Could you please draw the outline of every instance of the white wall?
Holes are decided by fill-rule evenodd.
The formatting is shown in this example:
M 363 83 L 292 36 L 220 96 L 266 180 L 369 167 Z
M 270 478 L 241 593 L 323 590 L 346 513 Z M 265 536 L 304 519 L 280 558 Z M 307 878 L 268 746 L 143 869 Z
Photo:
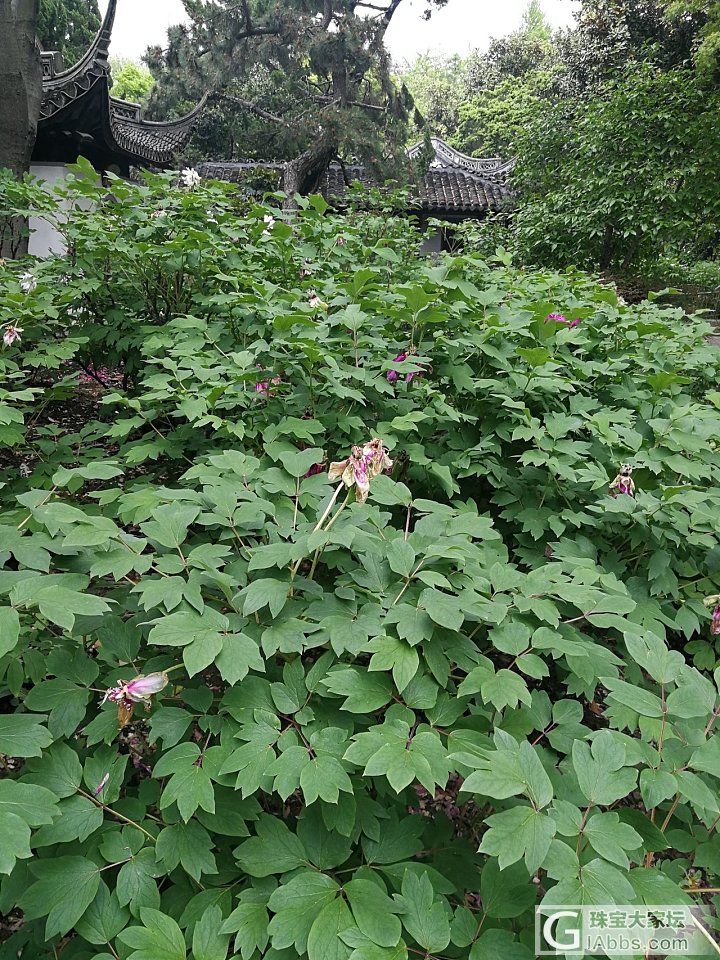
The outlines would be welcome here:
M 34 256 L 45 257 L 52 255 L 64 255 L 66 251 L 64 240 L 55 228 L 44 219 L 37 217 L 30 217 L 29 222 L 30 237 L 29 242 L 29 253 Z M 68 168 L 62 163 L 47 163 L 45 164 L 32 164 L 30 170 L 31 175 L 51 185 L 65 177 Z

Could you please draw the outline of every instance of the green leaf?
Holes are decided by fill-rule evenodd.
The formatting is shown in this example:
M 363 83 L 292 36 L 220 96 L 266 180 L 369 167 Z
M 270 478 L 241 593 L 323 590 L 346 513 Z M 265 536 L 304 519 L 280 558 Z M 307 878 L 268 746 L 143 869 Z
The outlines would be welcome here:
M 276 618 L 287 601 L 288 583 L 270 578 L 262 578 L 251 582 L 244 592 L 243 615 L 249 616 L 266 606 L 269 606 L 271 615 Z
M 642 837 L 630 825 L 620 822 L 618 813 L 608 812 L 594 815 L 588 819 L 584 829 L 584 835 L 589 841 L 594 850 L 601 856 L 625 869 L 629 869 L 629 862 L 626 851 L 636 851 L 642 844 Z
M 569 904 L 586 905 L 626 904 L 634 902 L 635 894 L 625 872 L 600 859 L 595 859 L 582 866 L 582 876 L 565 879 L 549 890 L 544 899 L 542 904 L 565 905 Z
M 323 908 L 334 901 L 337 895 L 339 888 L 336 882 L 324 874 L 311 871 L 304 871 L 276 889 L 269 898 L 268 906 L 274 914 L 269 926 L 273 947 L 283 949 L 294 945 L 301 954 L 306 951 L 309 933 L 315 919 Z
M 262 814 L 256 824 L 256 836 L 247 840 L 234 851 L 235 856 L 242 869 L 252 877 L 265 877 L 286 872 L 307 864 L 307 855 L 301 842 L 282 820 Z
M 383 676 L 373 676 L 364 671 L 353 668 L 335 670 L 322 680 L 321 684 L 325 686 L 333 693 L 346 697 L 341 709 L 354 713 L 362 713 L 373 712 L 386 704 L 391 698 L 391 687 L 387 678 Z
M 13 757 L 39 757 L 44 749 L 52 743 L 53 738 L 47 728 L 40 723 L 41 718 L 24 714 L 2 714 L 0 718 L 0 753 Z
M 216 633 L 207 633 L 195 639 L 183 649 L 183 659 L 189 676 L 192 677 L 201 672 L 214 662 L 215 658 L 221 651 L 223 644 L 223 639 L 221 635 Z
M 198 882 L 203 874 L 217 874 L 217 868 L 212 850 L 213 844 L 210 836 L 204 828 L 192 819 L 187 823 L 179 823 L 164 828 L 158 835 L 155 848 L 158 861 L 163 863 L 169 875 L 181 863 L 184 870 Z
M 507 706 L 516 707 L 520 701 L 531 706 L 531 696 L 524 679 L 517 674 L 508 669 L 501 669 L 481 683 L 480 692 L 483 700 L 492 704 L 498 711 Z
M 556 825 L 549 815 L 526 806 L 518 806 L 489 817 L 485 821 L 489 828 L 483 836 L 479 851 L 498 857 L 498 862 L 501 870 L 524 857 L 526 867 L 529 873 L 534 873 L 544 862 L 556 831 Z
M 181 610 L 168 615 L 155 623 L 148 636 L 148 642 L 152 644 L 172 646 L 185 646 L 196 640 L 206 638 L 211 641 L 218 637 L 219 633 L 228 629 L 228 619 L 207 605 L 202 615 L 192 609 Z
M 379 885 L 369 880 L 361 879 L 353 879 L 344 885 L 344 890 L 351 908 L 357 926 L 370 940 L 381 946 L 391 947 L 397 944 L 401 935 L 401 924 L 397 917 L 393 915 L 398 909 Z
M 526 945 L 518 941 L 510 930 L 498 929 L 489 929 L 484 931 L 473 944 L 469 956 L 469 960 L 508 960 L 533 960 L 534 952 Z
M 65 743 L 56 743 L 38 759 L 33 759 L 27 763 L 25 779 L 45 787 L 61 798 L 73 796 L 81 785 L 83 776 L 83 770 L 77 752 Z
M 572 760 L 580 788 L 587 800 L 597 805 L 606 806 L 627 796 L 635 787 L 637 776 L 637 770 L 625 767 L 625 746 L 614 738 L 610 731 L 603 730 L 594 737 L 591 746 L 583 741 L 574 741 L 572 751 Z
M 33 845 L 37 848 L 76 840 L 83 841 L 103 825 L 103 810 L 86 797 L 78 796 L 71 796 L 61 802 L 59 806 L 59 817 L 53 824 L 44 826 L 35 834 Z
M 31 870 L 39 879 L 23 892 L 18 900 L 27 920 L 46 916 L 45 937 L 49 939 L 57 934 L 63 935 L 73 928 L 94 899 L 100 883 L 100 875 L 97 865 L 81 856 L 65 856 L 32 862 Z
M 433 588 L 426 588 L 422 592 L 418 601 L 418 606 L 425 610 L 434 623 L 455 631 L 460 630 L 464 621 L 464 617 L 459 598 L 445 594 Z
M 174 549 L 179 548 L 186 539 L 189 526 L 194 522 L 201 510 L 198 506 L 175 502 L 157 507 L 154 511 L 152 520 L 141 524 L 141 528 L 148 537 L 166 547 Z
M 435 901 L 433 888 L 427 874 L 418 875 L 408 870 L 403 876 L 401 897 L 399 901 L 402 909 L 402 923 L 412 938 L 429 952 L 436 953 L 445 949 L 450 941 L 450 925 L 447 913 L 442 902 Z
M 415 562 L 415 551 L 411 545 L 406 541 L 400 538 L 397 538 L 389 542 L 386 549 L 386 556 L 392 570 L 396 573 L 404 577 L 409 577 L 414 568 Z
M 215 905 L 206 910 L 201 918 L 195 925 L 193 933 L 192 946 L 193 960 L 226 960 L 230 936 L 219 932 L 223 921 L 222 912 L 219 906 Z
M 125 908 L 120 906 L 115 892 L 111 893 L 106 884 L 101 881 L 94 899 L 82 917 L 75 925 L 76 931 L 82 938 L 95 945 L 105 945 L 114 939 L 125 927 L 130 917 L 129 913 Z
M 137 916 L 141 907 L 150 907 L 157 908 L 160 904 L 160 894 L 154 879 L 164 873 L 162 866 L 157 864 L 154 849 L 145 848 L 134 854 L 131 860 L 122 866 L 118 874 L 116 885 L 116 891 L 120 905 L 129 905 L 133 915 Z
M 304 765 L 300 775 L 300 783 L 306 804 L 310 805 L 319 798 L 326 802 L 334 804 L 338 802 L 339 792 L 343 791 L 349 793 L 353 792 L 351 783 L 347 773 L 337 758 L 331 756 L 321 755 L 310 760 L 308 764 Z
M 89 692 L 67 678 L 54 678 L 40 683 L 33 687 L 25 697 L 25 705 L 29 710 L 39 712 L 50 711 L 48 726 L 51 733 L 56 737 L 73 734 L 85 716 L 86 708 L 89 698 Z
M 677 782 L 674 776 L 668 771 L 651 768 L 645 768 L 640 771 L 639 786 L 645 807 L 649 810 L 677 793 Z
M 215 658 L 215 663 L 223 679 L 232 686 L 242 680 L 251 669 L 260 672 L 265 672 L 265 664 L 257 643 L 250 637 L 242 633 L 225 635 L 222 639 L 222 650 Z
M 660 698 L 646 690 L 618 679 L 605 677 L 600 680 L 608 688 L 610 699 L 618 701 L 642 716 L 658 718 L 662 716 L 662 706 Z
M 118 939 L 132 949 L 129 960 L 186 960 L 186 951 L 184 938 L 179 926 L 172 918 L 155 909 L 144 907 L 140 910 L 143 927 L 130 927 L 124 930 L 118 935 Z
M 500 870 L 497 859 L 488 859 L 482 869 L 480 889 L 483 907 L 490 918 L 515 918 L 525 912 L 537 900 L 537 889 L 531 882 L 527 871 L 523 863 L 519 862 Z
M 352 950 L 341 940 L 341 936 L 349 927 L 353 926 L 353 918 L 344 900 L 338 897 L 324 906 L 314 920 L 309 932 L 307 947 L 308 960 L 347 960 Z
M 14 649 L 19 641 L 20 629 L 20 623 L 18 611 L 10 607 L 0 607 L 0 608 L 0 656 L 3 656 Z
M 58 816 L 57 804 L 59 798 L 45 787 L 33 784 L 19 783 L 13 780 L 3 779 L 0 783 L 0 820 L 10 814 L 15 814 L 31 827 L 52 823 L 54 817 Z
M 370 671 L 392 670 L 393 679 L 398 690 L 401 694 L 416 674 L 419 664 L 419 656 L 417 650 L 404 641 L 392 636 L 382 636 L 374 639 L 366 645 L 366 650 L 374 652 L 368 667 Z
M 240 903 L 219 928 L 221 934 L 228 933 L 237 933 L 234 945 L 235 952 L 240 951 L 243 960 L 249 960 L 258 949 L 262 954 L 268 942 L 269 935 L 268 930 L 269 920 L 267 908 L 268 893 L 250 888 L 243 891 L 240 895 Z M 290 884 L 286 884 L 282 889 L 286 888 Z
M 15 813 L 5 812 L 0 820 L 0 873 L 10 874 L 14 867 L 17 859 L 25 859 L 32 856 L 30 845 L 31 832 L 26 822 Z

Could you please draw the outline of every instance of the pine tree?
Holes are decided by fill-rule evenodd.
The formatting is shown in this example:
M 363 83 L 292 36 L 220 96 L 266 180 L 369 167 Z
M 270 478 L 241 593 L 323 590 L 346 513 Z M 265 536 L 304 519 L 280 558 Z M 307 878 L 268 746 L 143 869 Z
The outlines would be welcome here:
M 45 50 L 57 50 L 61 52 L 66 66 L 76 63 L 87 50 L 100 27 L 101 21 L 97 0 L 41 0 L 38 24 L 38 38 Z
M 383 36 L 403 0 L 183 0 L 190 23 L 170 30 L 168 49 L 151 48 L 146 59 L 158 83 L 151 104 L 161 116 L 179 112 L 206 92 L 228 112 L 260 121 L 260 140 L 266 143 L 265 157 L 292 156 L 286 165 L 285 188 L 289 194 L 313 189 L 332 158 L 362 160 L 376 175 L 398 172 L 394 161 L 403 156 L 413 101 L 405 87 L 395 85 Z M 450 0 L 427 0 L 426 17 L 434 7 L 442 7 Z M 246 156 L 252 151 L 239 144 L 238 153 Z
M 523 14 L 521 28 L 520 32 L 529 37 L 542 40 L 549 40 L 552 32 L 551 26 L 542 8 L 540 0 L 529 0 L 528 5 Z

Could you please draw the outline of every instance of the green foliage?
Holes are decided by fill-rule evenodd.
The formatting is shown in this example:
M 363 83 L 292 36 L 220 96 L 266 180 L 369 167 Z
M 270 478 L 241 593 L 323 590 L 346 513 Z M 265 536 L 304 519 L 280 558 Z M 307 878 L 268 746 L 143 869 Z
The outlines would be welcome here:
M 438 55 L 422 54 L 400 72 L 402 82 L 406 85 L 431 134 L 447 139 L 455 135 L 458 123 L 459 112 L 467 96 L 467 61 L 459 56 L 445 57 Z
M 703 88 L 692 71 L 678 70 L 662 73 L 647 65 L 628 72 L 596 99 L 575 105 L 567 101 L 550 106 L 529 129 L 520 149 L 521 160 L 516 179 L 525 196 L 517 219 L 518 243 L 524 256 L 535 262 L 576 263 L 594 268 L 635 268 L 655 261 L 666 252 L 688 247 L 706 250 L 716 243 L 720 201 L 714 158 L 719 147 L 717 123 L 718 95 Z
M 81 59 L 95 37 L 101 23 L 100 13 L 97 0 L 40 0 L 37 32 L 44 49 L 61 52 L 66 67 Z
M 169 30 L 167 49 L 150 48 L 145 59 L 157 83 L 152 96 L 152 108 L 163 116 L 179 114 L 187 104 L 209 93 L 212 106 L 189 149 L 189 156 L 220 159 L 253 157 L 266 160 L 295 159 L 290 193 L 314 191 L 330 160 L 361 161 L 383 181 L 387 177 L 400 179 L 413 102 L 405 86 L 396 84 L 383 38 L 399 5 L 395 0 L 380 0 L 369 9 L 345 0 L 199 0 L 182 0 L 188 23 Z M 426 0 L 426 15 L 449 0 Z
M 113 96 L 135 103 L 145 105 L 149 98 L 154 82 L 151 74 L 147 67 L 129 60 L 114 60 L 111 64 L 112 76 L 112 92 Z
M 536 119 L 545 112 L 553 98 L 555 73 L 548 71 L 531 71 L 522 78 L 510 77 L 478 96 L 461 104 L 458 113 L 458 125 L 454 143 L 462 151 L 470 155 L 512 157 L 516 154 L 519 142 L 529 128 L 534 128 Z
M 576 271 L 531 273 L 469 254 L 424 260 L 411 221 L 366 210 L 335 217 L 318 196 L 283 215 L 278 195 L 259 205 L 216 183 L 183 189 L 172 174 L 96 187 L 82 164 L 49 199 L 27 188 L 26 208 L 42 202 L 71 245 L 68 257 L 1 265 L 0 324 L 22 327 L 21 337 L 0 353 L 4 378 L 0 456 L 25 468 L 5 471 L 0 539 L 0 676 L 3 689 L 0 910 L 22 909 L 24 922 L 3 947 L 9 955 L 130 958 L 403 960 L 408 954 L 470 959 L 532 956 L 532 909 L 538 902 L 594 903 L 690 900 L 699 870 L 704 888 L 718 887 L 720 652 L 705 597 L 720 594 L 719 361 L 704 340 L 709 325 L 648 301 L 629 308 L 609 289 Z M 374 436 L 383 437 L 395 463 L 371 479 L 367 503 L 331 481 L 325 468 Z M 635 496 L 607 493 L 622 462 L 634 464 Z M 156 686 L 145 698 L 128 682 L 139 673 Z M 102 381 L 77 380 L 79 362 Z M 102 368 L 123 365 L 127 382 Z M 551 312 L 580 323 L 548 321 Z

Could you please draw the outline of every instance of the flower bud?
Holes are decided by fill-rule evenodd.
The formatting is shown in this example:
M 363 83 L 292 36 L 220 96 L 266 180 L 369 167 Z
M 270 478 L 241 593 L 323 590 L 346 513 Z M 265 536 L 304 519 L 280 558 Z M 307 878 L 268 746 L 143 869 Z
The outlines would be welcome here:
M 160 692 L 166 687 L 169 681 L 166 673 L 162 672 L 158 672 L 144 676 L 140 676 L 130 681 L 125 688 L 125 693 L 127 698 L 135 702 L 140 702 L 146 700 L 151 696 Z

